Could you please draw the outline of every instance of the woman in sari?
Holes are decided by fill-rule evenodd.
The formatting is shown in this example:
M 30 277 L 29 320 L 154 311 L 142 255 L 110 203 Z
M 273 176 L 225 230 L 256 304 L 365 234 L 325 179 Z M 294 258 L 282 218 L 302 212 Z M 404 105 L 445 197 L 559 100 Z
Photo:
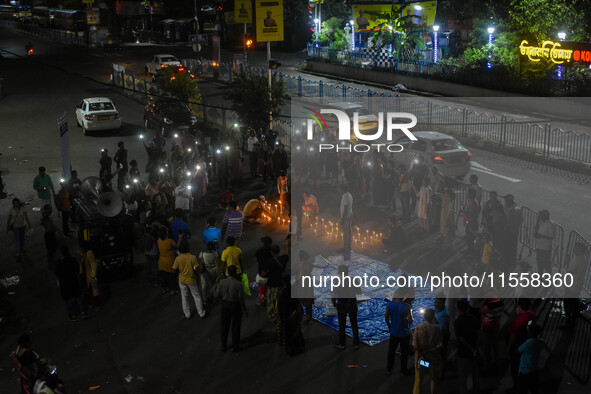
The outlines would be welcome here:
M 443 242 L 445 246 L 450 246 L 452 242 L 455 235 L 455 225 L 453 211 L 453 202 L 455 198 L 455 194 L 451 189 L 447 189 L 443 194 L 442 202 L 442 206 L 440 220 L 440 232 Z

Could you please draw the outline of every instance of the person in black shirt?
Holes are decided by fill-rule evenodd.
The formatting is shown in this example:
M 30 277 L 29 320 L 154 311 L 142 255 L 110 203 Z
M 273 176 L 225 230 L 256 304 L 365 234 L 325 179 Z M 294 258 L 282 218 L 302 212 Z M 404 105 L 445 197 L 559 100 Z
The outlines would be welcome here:
M 357 305 L 356 295 L 361 293 L 361 289 L 347 283 L 341 283 L 341 286 L 334 289 L 331 300 L 337 311 L 339 327 L 339 342 L 334 345 L 338 349 L 345 349 L 346 341 L 346 319 L 348 314 L 353 334 L 353 344 L 355 349 L 359 349 L 360 343 L 357 315 L 358 310 Z M 341 278 L 348 277 L 349 269 L 347 265 L 339 265 L 337 275 Z
M 459 314 L 454 323 L 454 328 L 458 343 L 457 357 L 457 361 L 459 380 L 459 392 L 462 394 L 467 393 L 467 378 L 471 374 L 473 383 L 473 392 L 479 392 L 479 375 L 477 358 L 478 352 L 479 332 L 481 323 L 479 319 L 469 312 L 469 306 L 467 302 L 463 300 L 458 300 L 456 306 Z
M 268 146 L 266 141 L 263 141 L 261 149 L 259 153 L 259 160 L 262 172 L 263 182 L 267 182 L 267 175 L 271 178 L 272 172 L 272 155 L 271 151 Z
M 272 158 L 272 162 L 274 174 L 274 180 L 276 181 L 280 174 L 282 170 L 286 172 L 289 166 L 289 159 L 287 153 L 284 149 L 284 145 L 282 143 L 278 143 L 277 148 L 273 151 Z
M 110 156 L 108 154 L 108 149 L 102 149 L 101 153 L 101 157 L 99 161 L 100 167 L 99 173 L 99 177 L 102 176 L 103 172 L 106 171 L 110 176 L 111 174 L 112 168 L 112 160 Z
M 124 147 L 124 143 L 123 141 L 119 141 L 117 145 L 119 149 L 118 149 L 113 158 L 115 162 L 118 169 L 120 168 L 123 169 L 128 170 L 127 151 Z
M 270 319 L 274 321 L 276 320 L 277 312 L 277 291 L 283 286 L 282 281 L 282 276 L 285 271 L 286 266 L 289 259 L 289 255 L 280 255 L 280 249 L 278 245 L 271 245 L 270 248 L 271 256 L 266 259 L 264 265 L 264 270 L 266 271 L 268 279 L 266 286 L 267 286 L 267 292 L 266 296 L 267 300 L 267 311 Z
M 60 290 L 61 297 L 65 301 L 70 320 L 77 321 L 75 304 L 77 304 L 79 311 L 84 319 L 88 317 L 86 309 L 82 299 L 78 278 L 80 267 L 78 261 L 72 257 L 69 248 L 65 245 L 61 245 L 60 250 L 63 257 L 57 261 L 55 268 L 55 272 Z

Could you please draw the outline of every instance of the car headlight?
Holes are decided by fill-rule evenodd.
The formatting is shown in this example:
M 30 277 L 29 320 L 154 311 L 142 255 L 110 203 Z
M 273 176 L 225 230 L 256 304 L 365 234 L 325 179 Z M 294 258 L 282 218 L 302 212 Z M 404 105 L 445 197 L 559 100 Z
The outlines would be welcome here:
M 166 118 L 163 119 L 164 123 L 171 125 L 169 124 L 173 124 L 173 121 L 168 118 L 164 117 Z
M 193 125 L 197 122 L 197 118 L 195 116 L 191 116 L 191 124 Z

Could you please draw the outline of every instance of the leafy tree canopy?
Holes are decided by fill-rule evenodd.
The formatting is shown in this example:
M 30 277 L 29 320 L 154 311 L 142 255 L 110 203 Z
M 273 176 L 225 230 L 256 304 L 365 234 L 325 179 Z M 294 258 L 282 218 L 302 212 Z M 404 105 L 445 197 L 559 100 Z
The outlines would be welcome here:
M 225 93 L 225 98 L 231 100 L 241 123 L 249 127 L 263 130 L 268 128 L 269 124 L 269 114 L 275 117 L 280 114 L 287 98 L 287 89 L 284 82 L 274 73 L 272 77 L 271 98 L 269 94 L 267 76 L 248 70 L 243 69 L 236 77 L 227 89 Z
M 201 102 L 201 96 L 198 91 L 198 85 L 197 80 L 191 79 L 187 72 L 174 73 L 173 67 L 166 67 L 158 71 L 155 78 L 158 85 L 161 90 L 181 100 L 186 102 L 190 101 L 196 103 Z

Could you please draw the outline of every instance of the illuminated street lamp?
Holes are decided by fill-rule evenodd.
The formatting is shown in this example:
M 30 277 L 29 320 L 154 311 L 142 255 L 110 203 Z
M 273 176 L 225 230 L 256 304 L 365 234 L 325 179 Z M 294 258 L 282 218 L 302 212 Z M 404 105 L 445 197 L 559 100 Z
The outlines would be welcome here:
M 493 34 L 495 30 L 495 28 L 493 27 L 488 27 L 487 32 L 488 30 L 489 35 L 488 44 L 489 49 L 489 53 L 488 58 L 489 56 L 489 60 L 487 63 L 487 68 L 490 69 L 492 68 L 492 65 L 490 61 L 491 56 L 490 51 L 492 49 L 493 41 Z
M 352 41 L 351 45 L 353 52 L 355 48 L 355 44 L 354 27 L 354 20 L 350 20 L 349 22 L 351 27 L 351 35 Z
M 319 27 L 319 23 L 321 21 L 317 18 L 315 19 L 314 20 L 315 26 L 316 38 L 315 47 L 318 48 L 318 43 Z
M 437 63 L 438 61 L 438 35 L 439 27 L 438 25 L 434 25 L 433 28 L 434 35 L 433 46 L 434 53 L 433 58 L 434 63 Z
M 562 71 L 562 66 L 560 65 L 558 65 L 557 74 L 558 79 L 562 79 L 563 74 Z M 564 41 L 566 38 L 566 33 L 564 32 L 558 32 L 558 34 L 557 34 L 560 41 Z

